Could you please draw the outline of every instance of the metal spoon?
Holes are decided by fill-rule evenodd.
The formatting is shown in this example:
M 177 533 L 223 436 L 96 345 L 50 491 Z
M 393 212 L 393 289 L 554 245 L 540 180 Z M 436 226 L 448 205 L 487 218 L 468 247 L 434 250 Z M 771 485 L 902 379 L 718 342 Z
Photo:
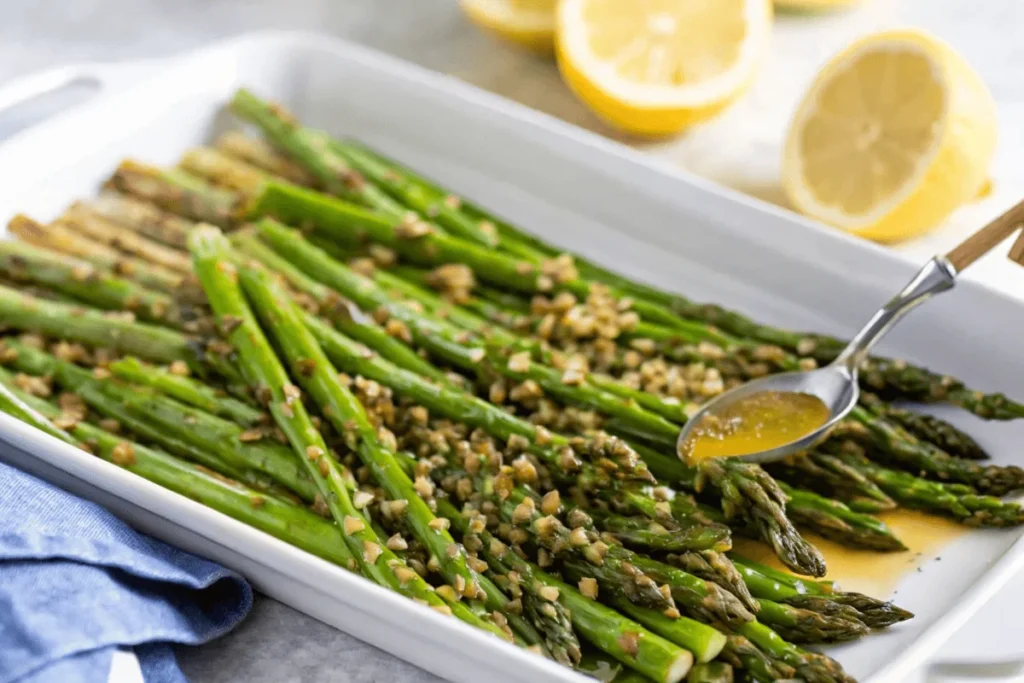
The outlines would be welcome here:
M 706 415 L 719 414 L 739 400 L 759 392 L 795 392 L 813 395 L 820 399 L 829 410 L 829 418 L 820 428 L 787 444 L 756 453 L 732 456 L 744 461 L 761 463 L 774 461 L 811 448 L 826 438 L 830 432 L 856 405 L 859 397 L 858 368 L 873 346 L 900 320 L 913 308 L 935 295 L 953 288 L 957 274 L 1007 238 L 1024 222 L 1024 200 L 974 234 L 945 256 L 937 256 L 927 262 L 902 291 L 881 308 L 833 362 L 822 368 L 806 372 L 793 372 L 768 376 L 742 385 L 720 395 L 708 403 L 685 424 L 677 441 L 677 449 L 682 458 L 690 432 Z M 1010 258 L 1024 265 L 1024 233 L 1011 248 Z

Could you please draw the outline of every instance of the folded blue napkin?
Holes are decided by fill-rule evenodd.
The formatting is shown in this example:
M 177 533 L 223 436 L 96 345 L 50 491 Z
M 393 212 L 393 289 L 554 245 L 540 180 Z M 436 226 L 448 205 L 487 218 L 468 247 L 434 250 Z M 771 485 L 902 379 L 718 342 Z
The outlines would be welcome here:
M 186 681 L 174 658 L 170 643 L 199 644 L 220 636 L 238 624 L 252 606 L 252 589 L 242 577 L 220 566 L 138 533 L 100 506 L 75 497 L 62 490 L 0 462 L 0 683 L 106 683 L 114 651 L 121 647 L 135 648 L 146 683 L 178 683 Z

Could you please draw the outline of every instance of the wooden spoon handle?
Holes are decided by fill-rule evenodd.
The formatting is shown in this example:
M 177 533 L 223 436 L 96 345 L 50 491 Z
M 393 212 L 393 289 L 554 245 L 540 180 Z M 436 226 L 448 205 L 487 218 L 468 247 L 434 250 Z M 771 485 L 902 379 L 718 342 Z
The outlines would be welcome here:
M 1024 199 L 1007 211 L 976 232 L 947 254 L 946 258 L 953 265 L 957 272 L 960 272 L 1002 242 L 1024 224 Z M 1019 263 L 1024 262 L 1024 236 L 1014 244 L 1010 257 Z

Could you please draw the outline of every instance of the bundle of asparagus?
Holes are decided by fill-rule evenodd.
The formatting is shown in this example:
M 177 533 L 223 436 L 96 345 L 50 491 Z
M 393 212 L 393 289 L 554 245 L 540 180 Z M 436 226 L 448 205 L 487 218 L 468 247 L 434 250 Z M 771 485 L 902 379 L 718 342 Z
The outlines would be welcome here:
M 233 133 L 186 153 L 175 170 L 123 162 L 98 199 L 79 202 L 48 226 L 19 215 L 8 227 L 20 240 L 0 243 L 0 409 L 53 435 L 463 622 L 607 681 L 850 680 L 835 661 L 799 646 L 850 640 L 912 616 L 894 605 L 820 582 L 826 563 L 799 528 L 852 547 L 890 553 L 906 547 L 873 513 L 905 505 L 979 526 L 1011 526 L 1024 521 L 1020 507 L 994 497 L 1024 486 L 1024 470 L 985 464 L 978 443 L 948 423 L 895 407 L 891 399 L 946 401 L 993 420 L 1020 417 L 1024 406 L 902 362 L 872 358 L 863 380 L 872 390 L 837 435 L 815 451 L 769 469 L 720 458 L 691 468 L 674 456 L 675 435 L 701 402 L 746 379 L 828 360 L 840 345 L 836 340 L 766 327 L 727 310 L 656 290 L 542 242 L 363 145 L 306 128 L 281 108 L 241 90 L 230 108 L 262 131 L 267 141 Z M 731 553 L 734 533 L 766 541 L 793 574 L 766 568 Z

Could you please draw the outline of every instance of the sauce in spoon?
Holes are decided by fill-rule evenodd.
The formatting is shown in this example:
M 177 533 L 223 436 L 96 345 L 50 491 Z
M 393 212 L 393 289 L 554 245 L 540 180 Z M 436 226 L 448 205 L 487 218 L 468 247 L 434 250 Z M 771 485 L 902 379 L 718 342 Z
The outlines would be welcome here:
M 689 434 L 679 450 L 680 457 L 691 465 L 712 458 L 741 456 L 765 451 L 788 444 L 816 431 L 830 419 L 830 411 L 823 401 L 814 395 L 798 392 L 763 391 L 754 393 L 739 399 L 716 412 L 704 415 Z

